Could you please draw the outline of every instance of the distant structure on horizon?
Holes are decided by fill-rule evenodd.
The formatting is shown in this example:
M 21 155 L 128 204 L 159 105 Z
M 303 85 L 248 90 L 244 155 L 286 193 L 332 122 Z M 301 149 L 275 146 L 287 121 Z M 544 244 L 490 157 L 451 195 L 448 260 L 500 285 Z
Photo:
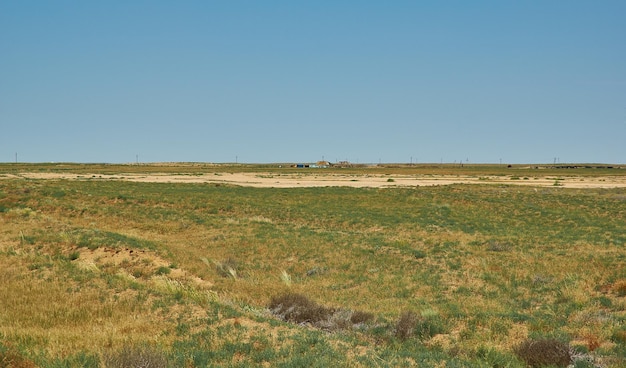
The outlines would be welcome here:
M 304 163 L 295 164 L 291 165 L 291 167 L 302 168 L 326 168 L 332 166 L 337 166 L 332 164 L 328 161 L 322 160 L 324 161 L 318 161 L 314 164 Z

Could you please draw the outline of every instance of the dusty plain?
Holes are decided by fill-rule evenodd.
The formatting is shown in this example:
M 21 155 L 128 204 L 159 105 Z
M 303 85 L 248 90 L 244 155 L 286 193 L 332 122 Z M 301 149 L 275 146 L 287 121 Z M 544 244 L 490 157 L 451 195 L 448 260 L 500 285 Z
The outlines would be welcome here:
M 129 165 L 121 166 L 120 173 L 110 174 L 99 172 L 66 172 L 64 164 L 45 172 L 39 171 L 21 170 L 14 172 L 0 173 L 0 179 L 14 179 L 18 178 L 60 180 L 117 180 L 135 182 L 170 183 L 202 183 L 225 184 L 249 187 L 267 188 L 326 187 L 381 188 L 427 186 L 462 184 L 488 184 L 575 188 L 626 188 L 626 169 L 620 167 L 608 169 L 570 169 L 532 170 L 523 165 L 521 169 L 482 165 L 469 166 L 474 169 L 468 173 L 468 167 L 458 168 L 451 165 L 432 168 L 426 165 L 408 165 L 394 170 L 383 167 L 363 167 L 346 170 L 334 168 L 276 168 L 272 165 L 253 167 L 242 165 L 210 165 L 211 172 L 184 171 L 192 166 L 181 164 L 181 172 L 171 172 L 175 164 L 166 165 L 146 165 L 146 172 L 136 172 L 137 166 Z

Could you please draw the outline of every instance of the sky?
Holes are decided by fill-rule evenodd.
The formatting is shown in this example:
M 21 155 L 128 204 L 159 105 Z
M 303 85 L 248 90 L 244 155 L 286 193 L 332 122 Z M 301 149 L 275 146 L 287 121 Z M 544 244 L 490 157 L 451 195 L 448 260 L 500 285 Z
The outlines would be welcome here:
M 533 0 L 523 1 L 402 1 L 337 0 L 297 1 L 190 1 L 128 0 L 88 1 L 4 0 L 0 2 L 0 162 L 228 162 L 251 163 L 342 161 L 365 163 L 434 163 L 445 162 L 488 163 L 626 163 L 626 1 Z

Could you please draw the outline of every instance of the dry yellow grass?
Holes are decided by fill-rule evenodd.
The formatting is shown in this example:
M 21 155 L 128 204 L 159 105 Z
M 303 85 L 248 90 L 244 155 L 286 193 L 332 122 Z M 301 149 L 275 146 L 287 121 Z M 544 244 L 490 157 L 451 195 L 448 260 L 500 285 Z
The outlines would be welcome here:
M 571 337 L 572 344 L 596 351 L 619 351 L 615 341 L 624 315 L 625 275 L 617 268 L 607 270 L 607 264 L 619 266 L 623 253 L 618 243 L 624 229 L 617 226 L 598 239 L 579 239 L 565 245 L 553 236 L 524 231 L 529 211 L 540 220 L 545 216 L 549 233 L 574 224 L 558 211 L 553 220 L 540 212 L 562 204 L 527 189 L 503 190 L 461 187 L 404 192 L 404 196 L 394 197 L 384 190 L 297 192 L 231 190 L 243 198 L 201 196 L 206 187 L 111 183 L 101 186 L 85 183 L 15 181 L 15 187 L 5 185 L 0 200 L 5 209 L 0 214 L 0 296 L 0 336 L 7 341 L 33 349 L 43 349 L 52 357 L 67 357 L 79 351 L 98 352 L 144 342 L 155 343 L 166 351 L 185 334 L 213 332 L 212 347 L 227 346 L 233 338 L 260 348 L 268 344 L 276 350 L 299 344 L 292 330 L 270 324 L 265 307 L 273 296 L 285 292 L 302 293 L 322 305 L 374 313 L 383 325 L 392 323 L 403 311 L 412 310 L 428 321 L 441 322 L 440 330 L 420 341 L 425 346 L 471 360 L 479 349 L 493 349 L 506 355 L 529 336 L 555 329 Z M 506 236 L 489 233 L 491 223 L 472 231 L 463 230 L 463 221 L 472 222 L 473 212 L 505 223 L 511 216 L 517 223 Z M 353 359 L 379 353 L 381 336 L 363 334 L 358 337 L 360 352 Z M 355 195 L 351 208 L 337 205 L 328 211 L 318 203 L 318 192 L 329 197 L 328 203 Z M 409 211 L 427 209 L 423 222 L 403 220 L 407 214 L 385 206 L 390 202 Z M 237 277 L 221 275 L 215 264 L 235 259 Z M 620 192 L 597 192 L 597 199 L 619 204 Z M 514 203 L 518 198 L 542 200 L 531 210 Z M 496 198 L 499 202 L 486 211 L 477 200 Z M 87 235 L 100 242 L 91 247 L 84 243 Z M 245 362 L 247 357 L 234 354 L 231 362 Z M 347 342 L 338 340 L 330 344 L 339 348 Z M 461 212 L 454 225 L 447 221 Z M 139 241 L 138 248 L 125 243 Z M 227 306 L 223 311 L 211 303 Z M 572 193 L 574 200 L 585 195 Z

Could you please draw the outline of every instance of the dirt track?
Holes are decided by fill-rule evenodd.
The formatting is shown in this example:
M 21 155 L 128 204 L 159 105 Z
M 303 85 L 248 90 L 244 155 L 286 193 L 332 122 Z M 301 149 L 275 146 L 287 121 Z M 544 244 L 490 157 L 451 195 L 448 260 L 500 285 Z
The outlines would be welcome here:
M 579 176 L 557 178 L 553 177 L 540 177 L 518 178 L 506 176 L 485 176 L 477 177 L 473 176 L 419 175 L 345 175 L 330 173 L 295 174 L 257 173 L 211 173 L 198 175 L 184 174 L 123 174 L 111 175 L 89 174 L 47 173 L 26 173 L 0 175 L 0 179 L 13 179 L 17 178 L 57 180 L 117 180 L 137 182 L 182 183 L 205 183 L 226 184 L 253 187 L 273 187 L 280 188 L 341 186 L 350 187 L 371 187 L 375 188 L 425 186 L 460 184 L 496 184 L 519 185 L 542 187 L 586 188 L 626 188 L 626 176 L 583 177 Z

